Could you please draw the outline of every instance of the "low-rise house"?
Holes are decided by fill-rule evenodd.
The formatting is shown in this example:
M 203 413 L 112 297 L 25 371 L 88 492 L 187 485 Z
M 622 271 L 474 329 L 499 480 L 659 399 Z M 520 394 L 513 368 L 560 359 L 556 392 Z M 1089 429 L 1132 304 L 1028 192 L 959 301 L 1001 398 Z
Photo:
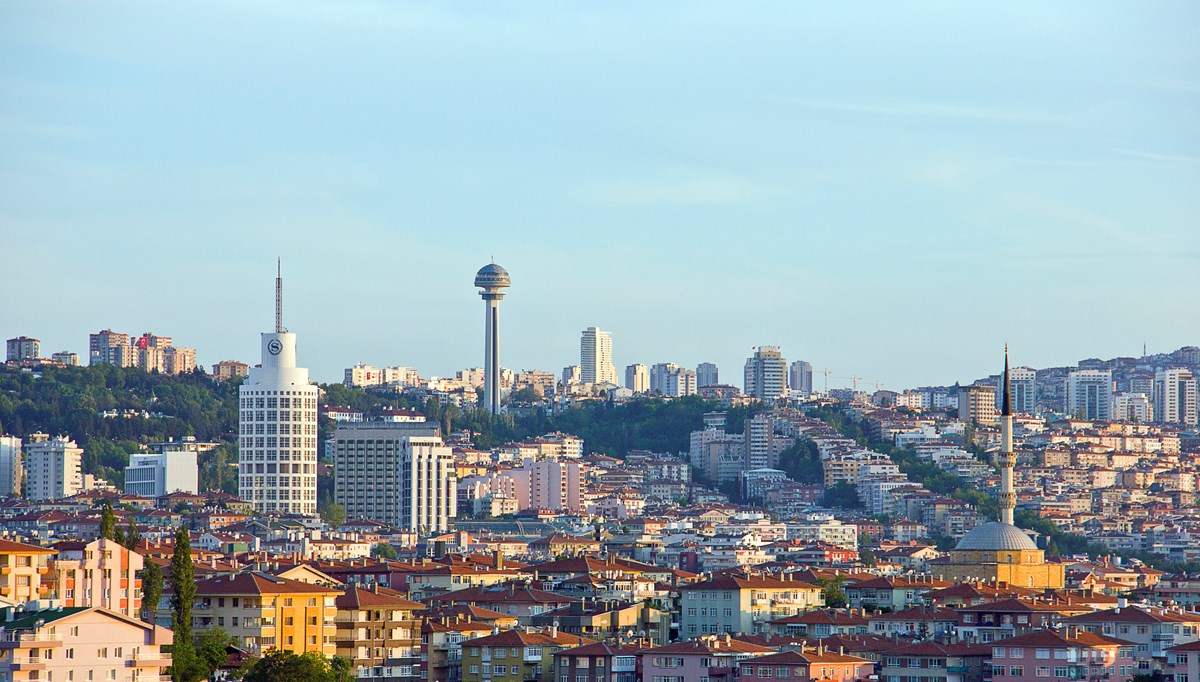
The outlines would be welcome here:
M 480 607 L 517 617 L 522 625 L 531 625 L 535 616 L 580 602 L 580 600 L 527 586 L 508 583 L 509 584 L 480 587 L 470 587 L 428 597 L 426 601 L 435 606 L 467 605 Z
M 821 638 L 836 635 L 866 634 L 868 630 L 868 619 L 856 609 L 849 610 L 821 609 L 776 619 L 768 623 L 769 631 L 775 634 L 802 636 L 812 638 Z
M 465 644 L 462 659 L 462 682 L 553 682 L 554 664 L 554 654 L 559 651 L 590 643 L 592 640 L 561 632 L 552 627 L 544 632 L 510 630 L 474 639 Z
M 640 672 L 640 664 L 642 647 L 638 645 L 622 645 L 600 642 L 559 651 L 554 654 L 554 679 L 558 682 L 637 682 L 641 679 Z
M 982 644 L 960 643 L 944 643 L 936 641 L 924 641 L 905 645 L 886 652 L 879 676 L 880 682 L 982 682 L 992 671 L 989 662 L 992 652 L 991 647 Z
M 1015 599 L 1005 599 L 958 609 L 959 619 L 957 635 L 984 643 L 1050 627 L 1056 624 L 1064 617 L 1092 611 L 1088 607 L 1061 603 L 1053 604 Z
M 894 610 L 900 610 L 925 603 L 925 594 L 931 591 L 951 586 L 950 582 L 930 578 L 914 579 L 895 577 L 880 577 L 845 585 L 844 589 L 849 605 L 856 608 L 886 608 Z
M 775 649 L 731 638 L 726 634 L 708 636 L 676 642 L 660 647 L 643 650 L 642 655 L 642 679 L 646 682 L 687 682 L 707 679 L 711 682 L 733 682 L 737 676 L 737 668 L 743 661 L 776 653 Z
M 958 613 L 951 609 L 932 607 L 922 605 L 898 611 L 872 614 L 867 616 L 870 634 L 887 636 L 895 634 L 925 638 L 935 636 L 952 634 L 958 623 Z
M 1135 658 L 1141 670 L 1155 669 L 1164 670 L 1169 669 L 1168 650 L 1177 645 L 1186 644 L 1200 639 L 1200 614 L 1179 610 L 1149 609 L 1128 606 L 1082 614 L 1063 619 L 1063 623 L 1094 633 L 1115 637 L 1133 643 L 1135 647 Z
M 774 682 L 778 680 L 818 680 L 836 682 L 853 682 L 866 679 L 874 672 L 874 664 L 869 660 L 837 651 L 819 645 L 814 648 L 807 647 L 759 657 L 743 662 L 739 668 L 741 682 Z
M 790 576 L 776 577 L 760 574 L 726 574 L 681 587 L 681 637 L 694 637 L 705 634 L 730 633 L 752 633 L 769 630 L 768 621 L 824 606 L 823 590 L 819 586 L 797 580 L 791 580 Z
M 1128 679 L 1139 671 L 1133 656 L 1134 644 L 1120 639 L 1069 628 L 1063 633 L 1052 630 L 1040 630 L 992 642 L 992 682 L 1039 682 L 1048 678 L 1065 679 Z

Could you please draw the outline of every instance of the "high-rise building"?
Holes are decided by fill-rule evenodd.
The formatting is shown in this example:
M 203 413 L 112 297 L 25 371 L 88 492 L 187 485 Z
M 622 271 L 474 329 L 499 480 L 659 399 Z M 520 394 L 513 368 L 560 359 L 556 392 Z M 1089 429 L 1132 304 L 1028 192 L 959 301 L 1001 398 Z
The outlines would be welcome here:
M 100 538 L 87 543 L 64 543 L 59 546 L 58 555 L 51 565 L 59 590 L 58 597 L 62 602 L 61 607 L 98 607 L 119 613 L 131 619 L 140 618 L 142 596 L 137 577 L 144 566 L 144 556 L 126 548 L 114 540 Z
M 1112 419 L 1116 421 L 1147 423 L 1153 420 L 1153 411 L 1149 397 L 1142 393 L 1120 393 L 1113 396 Z
M 996 387 L 992 385 L 980 384 L 960 387 L 958 402 L 959 419 L 965 422 L 992 425 L 996 420 L 996 403 L 995 399 Z
M 523 468 L 528 472 L 529 484 L 529 503 L 531 507 L 538 509 L 582 511 L 584 507 L 581 493 L 582 477 L 579 463 L 571 461 L 544 460 L 525 464 Z
M 285 330 L 282 323 L 282 278 L 277 275 L 275 332 L 261 334 L 261 365 L 250 369 L 246 380 L 240 387 L 239 496 L 260 513 L 275 513 L 313 516 L 317 515 L 317 426 L 318 388 L 309 381 L 308 369 L 296 367 L 296 335 Z
M 1083 369 L 1069 372 L 1066 384 L 1066 411 L 1071 417 L 1088 420 L 1110 420 L 1113 391 L 1112 370 Z
M 744 395 L 769 401 L 778 399 L 784 396 L 787 388 L 787 365 L 778 346 L 761 346 L 755 349 L 754 355 L 747 359 L 744 371 Z
M 1010 376 L 1011 406 L 1014 413 L 1033 415 L 1037 410 L 1037 388 L 1036 384 L 1037 374 L 1036 370 L 1026 367 L 1017 367 L 1011 369 Z M 999 391 L 998 396 L 1002 399 Z
M 40 358 L 40 340 L 23 336 L 19 336 L 6 341 L 7 360 L 11 362 L 26 360 L 36 360 Z
M 134 366 L 136 359 L 135 349 L 130 345 L 130 339 L 128 334 L 114 332 L 108 328 L 97 333 L 89 335 L 89 365 L 112 364 L 122 367 Z
M 625 371 L 625 387 L 636 394 L 645 393 L 650 390 L 650 377 L 649 368 L 643 364 L 630 364 Z
M 156 498 L 174 492 L 181 491 L 195 494 L 199 492 L 198 483 L 197 450 L 170 450 L 159 453 L 142 453 L 130 455 L 130 464 L 125 468 L 124 491 L 128 494 Z
M 702 387 L 720 384 L 718 367 L 714 363 L 704 362 L 698 365 L 695 371 L 697 379 L 697 388 Z
M 24 474 L 24 469 L 22 457 L 22 440 L 14 436 L 6 436 L 0 435 L 0 497 L 19 497 L 21 493 Z
M 658 394 L 668 397 L 678 397 L 697 394 L 697 376 L 695 371 L 683 368 L 673 363 L 657 363 L 649 369 L 649 392 Z
M 1193 426 L 1198 424 L 1198 408 L 1197 379 L 1190 370 L 1178 368 L 1157 371 L 1154 381 L 1153 409 L 1155 421 L 1159 423 L 1178 424 Z
M 334 500 L 346 509 L 347 517 L 353 519 L 367 519 L 421 533 L 443 532 L 449 530 L 457 512 L 457 480 L 452 450 L 438 437 L 436 425 L 420 422 L 370 422 L 339 425 L 334 434 Z
M 561 380 L 564 385 L 571 385 L 581 383 L 581 369 L 579 365 L 570 365 L 563 368 L 561 375 Z
M 26 498 L 33 500 L 50 500 L 70 497 L 77 494 L 83 490 L 83 478 L 81 469 L 83 449 L 78 447 L 74 441 L 61 436 L 52 438 L 41 433 L 31 435 L 24 448 L 26 455 L 25 467 L 26 479 Z
M 581 337 L 580 354 L 581 382 L 587 384 L 618 383 L 615 369 L 612 362 L 612 343 L 611 334 L 603 331 L 597 327 L 590 327 L 583 331 Z
M 498 414 L 500 410 L 501 387 L 500 376 L 498 316 L 499 302 L 506 296 L 503 290 L 511 286 L 510 277 L 506 270 L 493 262 L 480 269 L 475 277 L 474 285 L 482 290 L 479 294 L 485 302 L 485 356 L 484 407 L 492 414 Z
M 791 363 L 790 370 L 790 394 L 795 395 L 807 396 L 812 394 L 813 390 L 812 382 L 813 378 L 813 368 L 810 362 L 798 360 Z
M 673 372 L 677 372 L 680 368 L 674 363 L 657 363 L 649 368 L 649 391 L 652 393 L 663 394 L 665 390 L 668 375 Z

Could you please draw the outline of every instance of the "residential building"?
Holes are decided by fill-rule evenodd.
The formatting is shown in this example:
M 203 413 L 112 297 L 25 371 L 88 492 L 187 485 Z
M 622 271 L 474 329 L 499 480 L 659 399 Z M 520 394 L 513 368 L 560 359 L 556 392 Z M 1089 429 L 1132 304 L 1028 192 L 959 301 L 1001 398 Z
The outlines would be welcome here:
M 679 366 L 673 363 L 658 363 L 650 368 L 649 392 L 658 394 L 668 397 L 678 397 L 693 395 L 697 392 L 697 377 L 695 372 Z
M 130 456 L 130 464 L 125 469 L 124 491 L 128 494 L 157 498 L 172 492 L 189 492 L 195 494 L 199 493 L 198 479 L 197 450 L 170 450 L 159 453 L 138 453 Z
M 810 362 L 798 360 L 792 363 L 790 367 L 789 378 L 790 395 L 794 395 L 807 396 L 813 393 L 813 368 Z
M 1148 423 L 1154 420 L 1154 411 L 1149 397 L 1142 393 L 1118 393 L 1113 396 L 1112 418 L 1116 421 L 1143 423 Z
M 108 328 L 97 333 L 89 335 L 89 364 L 92 365 L 105 363 L 125 367 L 134 365 L 135 356 L 128 334 L 114 332 Z
M 144 566 L 143 556 L 124 547 L 115 541 L 101 538 L 90 542 L 66 541 L 55 545 L 57 556 L 50 565 L 54 580 L 54 588 L 58 599 L 64 607 L 99 607 L 136 619 L 141 612 L 142 602 L 140 572 Z
M 276 315 L 274 332 L 261 334 L 261 364 L 249 370 L 247 378 L 239 388 L 240 403 L 239 442 L 239 497 L 252 504 L 257 512 L 317 516 L 317 429 L 318 387 L 310 382 L 308 370 L 296 365 L 296 335 L 287 331 L 282 324 L 282 278 L 276 277 Z
M 696 369 L 697 384 L 697 388 L 716 385 L 720 384 L 718 367 L 713 363 L 705 362 L 699 364 Z
M 74 441 L 61 436 L 51 438 L 45 434 L 37 433 L 30 436 L 29 442 L 25 444 L 25 452 L 26 498 L 33 500 L 45 500 L 60 499 L 73 496 L 83 490 L 83 478 L 81 469 L 83 449 L 78 447 Z
M 660 647 L 642 650 L 642 679 L 648 682 L 684 682 L 708 680 L 712 682 L 732 682 L 736 679 L 739 666 L 748 666 L 747 660 L 774 654 L 776 650 L 760 645 L 732 638 L 727 633 L 723 636 L 710 636 L 679 641 Z
M 223 360 L 212 365 L 212 378 L 217 381 L 223 381 L 235 378 L 248 376 L 249 370 L 249 366 L 245 363 L 229 360 Z
M 835 651 L 822 645 L 812 647 L 802 646 L 798 649 L 754 658 L 741 664 L 738 679 L 744 682 L 774 682 L 778 679 L 817 680 L 836 682 L 854 682 L 867 679 L 874 674 L 874 664 L 871 660 Z
M 80 365 L 80 359 L 77 353 L 70 351 L 60 351 L 52 354 L 51 359 L 66 366 L 73 367 Z
M 1066 385 L 1066 412 L 1074 418 L 1097 420 L 1110 420 L 1113 393 L 1112 370 L 1082 369 L 1068 373 Z
M 447 532 L 457 514 L 457 479 L 452 450 L 436 435 L 437 426 L 421 422 L 368 422 L 360 424 L 349 423 L 338 425 L 333 438 L 335 501 L 346 509 L 348 518 L 373 520 L 399 528 L 421 532 Z
M 643 364 L 633 364 L 626 367 L 625 382 L 625 387 L 637 394 L 645 393 L 650 390 L 649 368 Z
M 981 384 L 967 386 L 961 387 L 959 392 L 958 411 L 959 419 L 966 422 L 990 425 L 996 423 L 996 386 Z
M 536 509 L 577 512 L 583 510 L 582 484 L 581 469 L 579 463 L 571 461 L 544 460 L 525 464 L 524 468 L 528 473 L 529 506 Z
M 787 388 L 787 364 L 778 346 L 760 346 L 746 362 L 744 372 L 744 395 L 768 401 L 775 400 L 784 396 Z
M 1037 409 L 1037 371 L 1027 367 L 1016 367 L 1009 370 L 1010 389 L 1010 398 L 1013 412 L 1020 414 L 1035 414 Z M 1001 408 L 1002 395 L 1001 390 L 996 390 L 996 409 Z
M 1192 611 L 1143 608 L 1125 605 L 1114 608 L 1076 615 L 1063 619 L 1063 623 L 1091 633 L 1115 637 L 1134 645 L 1134 657 L 1140 672 L 1156 669 L 1166 670 L 1169 666 L 1169 649 L 1177 645 L 1186 644 L 1200 640 L 1200 614 Z
M 6 359 L 10 362 L 17 362 L 25 360 L 36 360 L 40 358 L 40 340 L 24 336 L 20 336 L 6 340 Z
M 612 343 L 611 334 L 596 327 L 590 327 L 582 332 L 581 339 L 580 354 L 581 382 L 587 384 L 601 384 L 608 383 L 616 385 L 618 381 L 612 361 Z
M 1155 422 L 1196 426 L 1198 422 L 1198 411 L 1197 379 L 1189 369 L 1168 369 L 1157 371 L 1153 386 L 1154 394 L 1153 401 Z
M 171 655 L 162 649 L 173 643 L 173 633 L 168 629 L 115 613 L 92 607 L 56 607 L 15 613 L 11 608 L 6 611 L 0 643 L 0 679 L 22 682 L 35 680 L 50 682 L 96 680 L 140 680 L 145 682 L 171 679 L 166 673 L 171 664 Z
M 355 679 L 385 682 L 414 682 L 421 678 L 421 620 L 414 612 L 427 608 L 425 604 L 404 599 L 396 592 L 382 588 L 376 582 L 369 590 L 351 584 L 336 600 L 336 629 L 335 642 L 337 655 L 351 660 L 355 671 Z
M 555 679 L 559 682 L 637 682 L 642 679 L 639 674 L 639 667 L 641 648 L 635 645 L 615 644 L 604 642 L 597 642 L 559 651 L 554 654 Z
M 53 549 L 0 539 L 0 599 L 10 603 L 22 604 L 34 600 L 45 598 L 52 594 L 52 587 L 42 577 L 49 572 L 48 559 L 56 553 Z
M 544 632 L 509 630 L 471 640 L 463 644 L 461 681 L 466 682 L 554 682 L 554 655 L 560 651 L 591 643 L 591 640 L 560 632 L 554 626 Z
M 887 682 L 983 682 L 992 672 L 989 660 L 993 649 L 987 645 L 972 643 L 947 643 L 930 640 L 906 644 L 885 652 L 882 666 L 879 672 L 879 681 Z
M 726 574 L 681 587 L 681 637 L 695 637 L 706 634 L 765 632 L 768 628 L 767 621 L 780 616 L 791 615 L 824 605 L 824 597 L 820 587 L 801 581 L 761 575 L 742 575 Z
M 1114 678 L 1120 680 L 1128 679 L 1139 671 L 1133 658 L 1133 646 L 1129 641 L 1067 627 L 1066 631 L 1041 630 L 992 642 L 991 675 L 992 682 L 1039 682 L 1047 678 L 1090 680 Z
M 6 436 L 0 435 L 0 497 L 21 497 L 24 478 L 24 469 L 21 439 L 14 436 Z
M 257 655 L 272 647 L 300 654 L 312 651 L 328 656 L 336 654 L 335 600 L 341 591 L 323 586 L 257 572 L 242 572 L 198 581 L 193 611 L 193 624 L 197 631 L 218 626 L 236 640 L 237 646 Z
M 581 369 L 579 365 L 571 365 L 563 368 L 561 375 L 561 382 L 565 385 L 573 385 L 581 383 Z

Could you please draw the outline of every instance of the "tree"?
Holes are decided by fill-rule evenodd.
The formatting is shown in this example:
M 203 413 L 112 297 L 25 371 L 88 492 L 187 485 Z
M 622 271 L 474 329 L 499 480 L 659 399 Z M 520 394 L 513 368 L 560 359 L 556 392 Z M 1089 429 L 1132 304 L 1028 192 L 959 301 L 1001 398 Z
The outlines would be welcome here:
M 195 651 L 198 660 L 203 667 L 205 678 L 211 677 L 228 659 L 227 648 L 237 641 L 220 627 L 205 629 L 196 636 Z
M 142 597 L 143 621 L 152 624 L 156 623 L 158 606 L 163 592 L 164 581 L 161 567 L 147 556 L 142 573 Z
M 327 659 L 318 652 L 308 652 L 301 655 L 276 648 L 268 651 L 263 657 L 256 659 L 246 667 L 242 682 L 352 682 L 351 668 L 347 659 Z
M 111 503 L 106 501 L 103 508 L 99 530 L 100 537 L 104 539 L 113 540 L 116 527 L 116 518 Z
M 826 607 L 831 608 L 842 608 L 846 606 L 848 602 L 847 596 L 843 589 L 846 582 L 846 577 L 840 575 L 833 578 L 819 578 L 816 582 L 818 586 L 822 587 Z
M 171 562 L 172 606 L 172 628 L 174 632 L 173 661 L 171 672 L 173 682 L 191 682 L 203 676 L 196 656 L 192 639 L 192 609 L 196 592 L 194 569 L 190 546 L 190 537 L 186 527 L 180 527 L 176 535 L 174 549 Z
M 386 542 L 381 542 L 374 546 L 371 551 L 371 556 L 375 558 L 391 559 L 395 560 L 398 556 L 396 549 Z
M 322 519 L 330 526 L 334 528 L 342 525 L 346 520 L 346 510 L 342 505 L 332 502 L 330 502 L 321 508 L 319 512 Z
M 131 521 L 130 521 L 124 534 L 125 538 L 124 546 L 131 551 L 134 551 L 141 540 L 140 532 L 136 525 Z

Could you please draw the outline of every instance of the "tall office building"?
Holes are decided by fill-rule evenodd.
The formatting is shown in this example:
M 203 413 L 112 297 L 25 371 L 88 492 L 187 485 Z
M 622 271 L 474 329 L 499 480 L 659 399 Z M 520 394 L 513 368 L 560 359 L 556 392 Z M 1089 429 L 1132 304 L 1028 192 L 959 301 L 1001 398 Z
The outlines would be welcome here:
M 636 394 L 645 393 L 650 390 L 649 369 L 645 364 L 633 364 L 626 367 L 625 375 L 625 387 Z
M 1085 369 L 1073 371 L 1068 374 L 1066 385 L 1066 411 L 1071 417 L 1088 420 L 1110 420 L 1113 392 L 1112 371 L 1108 370 Z
M 14 436 L 0 436 L 0 497 L 17 497 L 21 495 L 24 470 L 22 456 L 22 440 Z
M 699 364 L 695 370 L 697 378 L 697 387 L 702 387 L 716 385 L 720 384 L 718 368 L 714 363 L 705 362 Z
M 81 468 L 83 449 L 78 447 L 74 441 L 61 436 L 51 438 L 45 434 L 38 433 L 31 435 L 24 448 L 25 452 L 26 498 L 33 500 L 50 500 L 70 497 L 83 491 L 83 478 Z
M 959 419 L 968 423 L 976 423 L 990 425 L 996 423 L 996 406 L 995 395 L 997 391 L 995 386 L 984 384 L 977 384 L 960 387 L 958 402 Z
M 1157 371 L 1153 386 L 1153 407 L 1155 421 L 1159 423 L 1180 424 L 1195 426 L 1198 422 L 1197 378 L 1187 369 L 1177 368 Z
M 596 327 L 590 327 L 582 332 L 580 350 L 580 357 L 581 381 L 586 384 L 618 383 L 615 368 L 612 363 L 612 343 L 611 334 Z
M 1036 382 L 1037 374 L 1036 370 L 1026 367 L 1011 368 L 1009 379 L 1010 385 L 1010 406 L 1014 413 L 1031 415 L 1036 413 L 1037 401 L 1037 395 Z M 998 391 L 997 396 L 998 401 L 1003 399 L 1002 392 Z M 997 404 L 998 409 L 1001 404 Z
M 484 406 L 491 414 L 498 414 L 500 410 L 501 386 L 500 378 L 498 317 L 499 303 L 506 295 L 503 290 L 511 286 L 510 277 L 506 270 L 493 262 L 480 269 L 475 278 L 473 285 L 481 289 L 480 296 L 485 302 L 485 321 Z
M 189 450 L 170 450 L 158 453 L 143 453 L 130 455 L 130 464 L 125 468 L 124 492 L 128 494 L 154 498 L 179 491 L 195 494 L 199 492 L 197 458 L 199 453 L 194 449 Z
M 296 335 L 285 330 L 282 323 L 282 279 L 277 274 L 275 332 L 261 334 L 261 365 L 250 369 L 246 379 L 239 389 L 240 399 L 239 496 L 260 513 L 274 513 L 313 516 L 317 515 L 317 427 L 318 387 L 310 383 L 308 369 L 296 367 Z
M 449 531 L 457 512 L 457 481 L 452 449 L 442 443 L 435 425 L 419 422 L 371 422 L 339 425 L 334 434 L 334 500 L 346 509 L 347 517 L 353 519 L 367 519 L 420 533 L 434 533 Z
M 784 397 L 787 385 L 787 365 L 778 346 L 761 346 L 755 349 L 754 355 L 747 359 L 744 371 L 744 392 L 747 396 L 769 401 Z
M 40 340 L 23 336 L 6 340 L 6 353 L 8 361 L 36 360 L 40 358 Z
M 798 394 L 804 396 L 812 395 L 813 389 L 812 383 L 813 377 L 813 369 L 811 363 L 802 360 L 798 360 L 791 363 L 790 370 L 790 394 L 794 395 Z

